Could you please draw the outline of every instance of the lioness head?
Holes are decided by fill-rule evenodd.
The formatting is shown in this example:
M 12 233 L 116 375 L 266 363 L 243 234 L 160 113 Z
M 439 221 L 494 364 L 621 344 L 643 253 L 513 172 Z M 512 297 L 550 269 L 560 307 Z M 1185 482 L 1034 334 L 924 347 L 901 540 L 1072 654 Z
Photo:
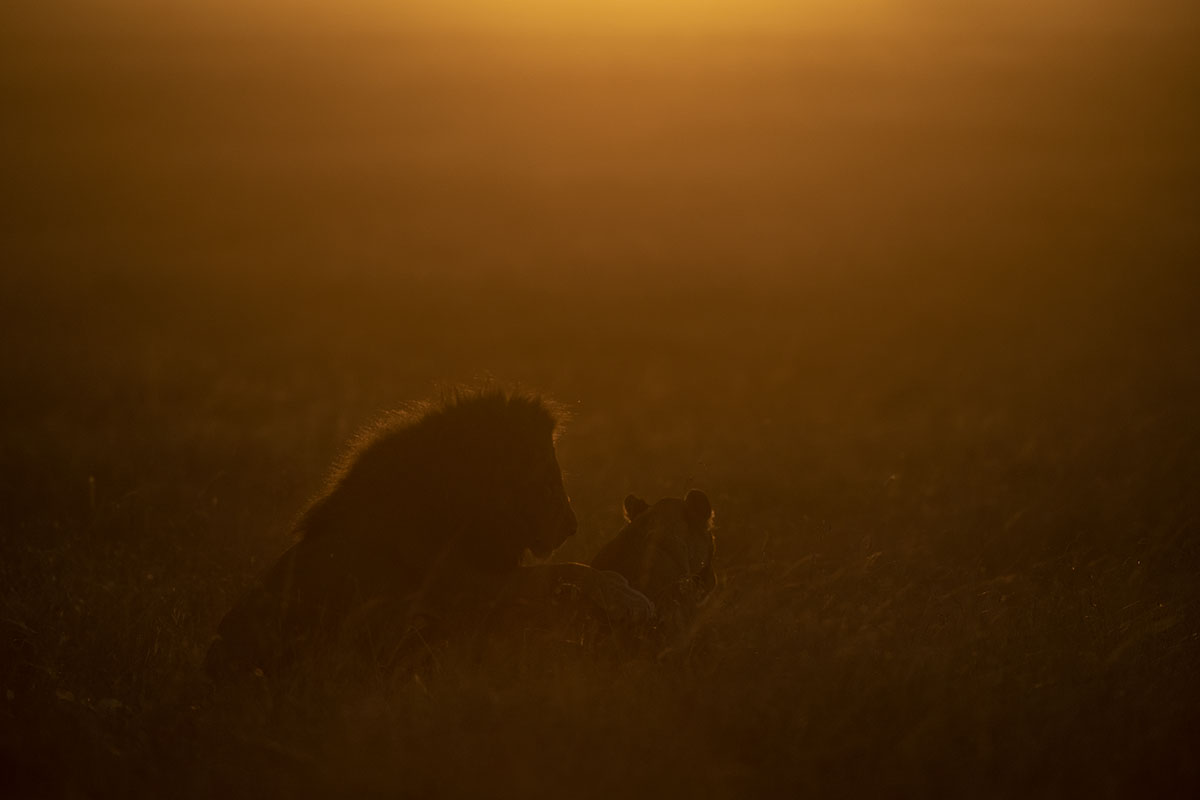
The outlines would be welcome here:
M 599 551 L 591 565 L 598 569 L 616 571 L 625 576 L 632 586 L 653 599 L 662 597 L 669 591 L 683 589 L 702 599 L 717 586 L 714 566 L 715 542 L 712 530 L 713 511 L 709 500 L 703 491 L 690 490 L 684 499 L 665 498 L 652 505 L 632 494 L 625 497 L 624 506 L 627 525 Z

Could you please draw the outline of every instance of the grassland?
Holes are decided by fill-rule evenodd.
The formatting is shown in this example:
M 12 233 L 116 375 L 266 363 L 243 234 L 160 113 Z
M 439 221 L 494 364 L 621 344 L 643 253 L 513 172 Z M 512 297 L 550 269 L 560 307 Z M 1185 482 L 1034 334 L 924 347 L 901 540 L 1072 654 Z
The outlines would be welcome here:
M 1200 785 L 1200 588 L 1200 442 L 1195 273 L 1199 211 L 1194 26 L 1115 26 L 1039 36 L 1020 27 L 967 35 L 959 28 L 887 38 L 592 44 L 573 51 L 475 43 L 448 50 L 423 40 L 255 39 L 143 31 L 55 40 L 38 19 L 6 33 L 4 271 L 0 293 L 0 785 L 8 796 L 494 795 L 664 796 L 1192 796 Z M 652 498 L 704 487 L 717 510 L 720 587 L 687 645 L 667 658 L 616 663 L 549 658 L 515 674 L 446 659 L 420 676 L 381 676 L 319 703 L 302 696 L 268 714 L 216 698 L 198 668 L 219 616 L 290 540 L 289 525 L 352 433 L 383 409 L 483 375 L 546 390 L 574 410 L 559 450 L 581 530 L 555 557 L 586 560 L 620 524 L 620 499 L 631 490 Z

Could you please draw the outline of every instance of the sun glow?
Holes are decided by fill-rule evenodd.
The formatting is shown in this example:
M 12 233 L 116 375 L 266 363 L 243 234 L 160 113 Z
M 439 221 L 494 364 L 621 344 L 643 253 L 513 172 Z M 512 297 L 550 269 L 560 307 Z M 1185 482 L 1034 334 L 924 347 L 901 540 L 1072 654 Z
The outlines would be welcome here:
M 512 2 L 497 0 L 450 0 L 446 2 L 409 4 L 401 11 L 386 0 L 368 0 L 384 16 L 395 13 L 440 26 L 501 30 L 532 31 L 688 33 L 820 29 L 868 20 L 877 23 L 887 17 L 896 0 L 862 0 L 846 3 L 823 0 L 788 2 L 784 0 L 747 0 L 741 3 L 724 0 L 586 0 L 566 4 L 549 0 L 519 0 Z
M 716 37 L 745 35 L 788 36 L 825 36 L 923 33 L 949 28 L 977 31 L 1027 27 L 1033 19 L 1040 30 L 1050 32 L 1107 23 L 1123 28 L 1151 25 L 1156 17 L 1135 14 L 1116 0 L 986 0 L 964 5 L 946 0 L 650 0 L 577 0 L 567 3 L 550 0 L 349 0 L 335 4 L 314 0 L 260 0 L 249 4 L 236 0 L 187 0 L 168 4 L 147 0 L 61 0 L 52 24 L 61 32 L 151 32 L 192 36 L 278 37 L 318 35 L 421 36 L 429 35 L 536 36 L 568 41 L 615 36 Z M 46 24 L 35 3 L 15 12 L 6 21 L 18 35 L 26 23 Z M 1183 0 L 1155 0 L 1169 5 Z
M 913 0 L 860 0 L 840 3 L 833 0 L 807 0 L 798 3 L 781 0 L 582 0 L 566 3 L 543 0 L 354 0 L 332 6 L 312 0 L 267 0 L 249 5 L 227 0 L 211 0 L 192 5 L 193 10 L 268 24 L 273 28 L 319 26 L 365 28 L 380 32 L 429 30 L 561 34 L 618 33 L 715 33 L 749 31 L 819 30 L 861 24 L 877 25 L 897 18 L 896 9 Z M 136 6 L 143 0 L 129 0 Z
M 634 0 L 586 0 L 582 2 L 562 3 L 551 0 L 522 0 L 512 3 L 495 0 L 452 0 L 429 5 L 423 15 L 447 21 L 484 23 L 497 26 L 562 26 L 597 25 L 607 27 L 665 27 L 754 26 L 795 21 L 807 17 L 827 17 L 837 11 L 838 4 L 824 0 L 800 4 L 778 0 L 754 0 L 738 3 L 727 0 L 653 0 L 649 2 Z

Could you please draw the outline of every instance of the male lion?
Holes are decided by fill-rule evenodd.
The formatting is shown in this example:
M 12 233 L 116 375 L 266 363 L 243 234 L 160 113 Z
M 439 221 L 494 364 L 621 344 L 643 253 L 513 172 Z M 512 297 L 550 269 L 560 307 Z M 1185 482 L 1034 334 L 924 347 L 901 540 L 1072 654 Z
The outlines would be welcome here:
M 299 656 L 340 651 L 366 641 L 377 656 L 381 648 L 394 654 L 414 629 L 423 642 L 483 617 L 511 582 L 527 549 L 545 558 L 576 531 L 576 520 L 564 487 L 554 445 L 561 419 L 552 406 L 537 396 L 493 390 L 458 391 L 441 402 L 391 416 L 359 440 L 320 497 L 303 514 L 295 528 L 301 537 L 223 618 L 206 660 L 206 671 L 216 679 L 244 673 L 271 674 L 288 668 Z M 606 606 L 621 605 L 633 617 L 647 617 L 653 612 L 647 599 L 603 574 L 577 565 L 567 568 L 574 582 Z

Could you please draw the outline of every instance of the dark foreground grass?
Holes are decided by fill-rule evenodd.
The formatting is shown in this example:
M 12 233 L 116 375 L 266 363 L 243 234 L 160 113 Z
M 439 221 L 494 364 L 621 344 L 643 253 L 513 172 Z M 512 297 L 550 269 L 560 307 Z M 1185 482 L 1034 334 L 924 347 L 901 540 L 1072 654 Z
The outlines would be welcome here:
M 1200 781 L 1194 756 L 1200 731 L 1196 425 L 1192 419 L 1196 373 L 1177 309 L 1165 295 L 1044 294 L 1036 302 L 997 279 L 986 294 L 957 288 L 958 305 L 874 296 L 835 283 L 759 295 L 697 288 L 631 292 L 505 287 L 475 295 L 444 284 L 294 284 L 288 290 L 196 280 L 169 291 L 148 277 L 135 282 L 86 281 L 74 290 L 27 280 L 9 295 L 4 423 L 0 746 L 8 795 L 270 795 L 684 795 L 1187 795 Z M 703 486 L 717 509 L 720 587 L 689 636 L 659 659 L 595 659 L 582 652 L 523 652 L 520 661 L 482 667 L 445 649 L 414 674 L 359 673 L 353 681 L 314 679 L 276 704 L 213 693 L 199 667 L 218 618 L 259 570 L 289 544 L 288 526 L 349 434 L 380 408 L 431 392 L 430 376 L 467 379 L 489 365 L 498 375 L 548 389 L 575 409 L 560 452 L 582 528 L 558 557 L 585 560 L 620 523 L 620 497 L 632 490 L 653 498 Z

